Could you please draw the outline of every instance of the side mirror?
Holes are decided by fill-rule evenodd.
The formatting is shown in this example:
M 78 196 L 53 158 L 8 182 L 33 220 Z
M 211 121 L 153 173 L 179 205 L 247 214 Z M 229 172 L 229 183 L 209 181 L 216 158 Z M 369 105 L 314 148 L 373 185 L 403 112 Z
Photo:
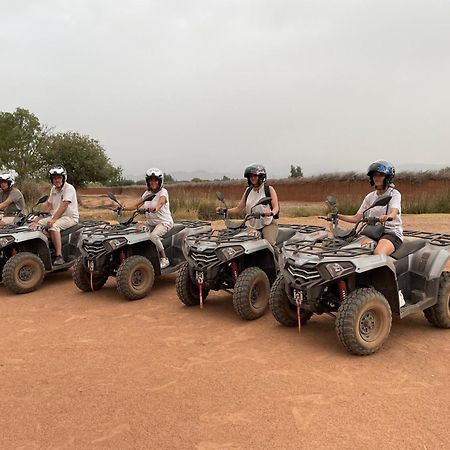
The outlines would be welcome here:
M 117 199 L 115 195 L 111 192 L 108 192 L 107 195 L 110 199 L 117 203 Z
M 384 206 L 388 205 L 392 198 L 392 196 L 383 196 L 379 198 L 370 206 L 370 208 L 368 209 L 378 206 Z
M 326 199 L 326 203 L 327 203 L 332 207 L 336 207 L 337 203 L 337 201 L 335 197 L 333 196 L 327 196 Z
M 260 199 L 255 206 L 262 205 L 269 205 L 271 202 L 271 197 L 264 197 Z
M 219 201 L 224 202 L 224 195 L 220 192 L 216 192 L 216 197 Z
M 45 195 L 40 198 L 39 199 L 36 204 L 36 205 L 44 203 L 48 200 L 48 195 Z
M 156 194 L 151 194 L 147 195 L 146 198 L 145 196 L 143 200 L 144 202 L 147 201 L 151 201 L 155 198 Z

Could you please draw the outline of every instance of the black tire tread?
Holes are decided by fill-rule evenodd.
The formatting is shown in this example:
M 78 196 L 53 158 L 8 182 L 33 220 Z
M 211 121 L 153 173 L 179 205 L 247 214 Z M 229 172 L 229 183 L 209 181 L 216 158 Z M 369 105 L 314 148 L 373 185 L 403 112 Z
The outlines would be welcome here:
M 247 320 L 254 320 L 262 316 L 267 308 L 269 301 L 269 295 L 268 295 L 266 307 L 258 310 L 254 309 L 248 299 L 249 294 L 255 278 L 263 275 L 265 284 L 267 282 L 267 292 L 270 293 L 270 282 L 265 272 L 258 267 L 250 267 L 243 270 L 239 275 L 234 286 L 233 299 L 233 305 L 235 310 L 242 319 Z
M 290 303 L 285 291 L 284 278 L 282 274 L 280 274 L 273 283 L 270 294 L 269 301 L 270 310 L 277 321 L 284 326 L 289 327 L 293 327 L 298 326 L 297 312 L 291 314 L 288 308 L 289 308 Z M 313 313 L 302 308 L 301 309 L 300 321 L 302 326 L 306 324 L 313 315 Z
M 45 274 L 45 268 L 43 263 L 39 256 L 29 252 L 20 252 L 8 259 L 3 268 L 2 275 L 4 286 L 8 289 L 17 294 L 22 294 L 34 291 L 42 284 Z M 15 273 L 17 265 L 23 263 L 26 259 L 31 260 L 39 266 L 41 273 L 38 280 L 33 286 L 23 287 L 16 282 Z
M 195 292 L 197 290 L 191 279 L 189 271 L 189 265 L 186 261 L 180 268 L 176 278 L 176 292 L 178 297 L 183 304 L 187 306 L 198 306 L 200 303 L 200 299 L 199 294 L 195 293 L 190 289 L 193 288 Z M 203 301 L 207 298 L 209 291 L 208 289 L 203 289 Z
M 72 270 L 72 277 L 75 284 L 81 291 L 88 292 L 92 292 L 90 281 L 90 277 L 89 273 L 85 268 L 83 262 L 83 257 L 81 256 L 75 260 Z M 108 279 L 108 275 L 103 275 L 101 276 L 97 276 L 93 278 L 93 285 L 94 291 L 101 289 L 104 285 Z
M 150 261 L 146 257 L 139 255 L 134 255 L 129 257 L 120 265 L 116 275 L 117 289 L 120 295 L 130 300 L 137 300 L 142 298 L 146 296 L 151 290 L 153 286 L 155 275 L 154 268 Z M 144 293 L 137 293 L 132 290 L 128 284 L 127 281 L 129 274 L 133 269 L 136 264 L 145 264 L 149 268 L 150 274 L 151 279 L 149 287 Z
M 350 293 L 344 301 L 342 302 L 337 314 L 335 326 L 338 337 L 343 346 L 351 353 L 357 355 L 364 356 L 372 354 L 378 351 L 382 346 L 384 341 L 380 343 L 377 347 L 369 348 L 365 348 L 358 343 L 353 332 L 352 318 L 354 318 L 358 310 L 373 296 L 378 296 L 382 298 L 390 313 L 390 320 L 392 324 L 392 314 L 389 304 L 384 296 L 380 292 L 373 288 L 360 288 Z
M 450 328 L 450 318 L 448 312 L 448 293 L 450 289 L 450 272 L 445 271 L 441 275 L 439 286 L 438 295 L 436 304 L 424 310 L 424 314 L 426 318 L 433 326 L 446 329 Z

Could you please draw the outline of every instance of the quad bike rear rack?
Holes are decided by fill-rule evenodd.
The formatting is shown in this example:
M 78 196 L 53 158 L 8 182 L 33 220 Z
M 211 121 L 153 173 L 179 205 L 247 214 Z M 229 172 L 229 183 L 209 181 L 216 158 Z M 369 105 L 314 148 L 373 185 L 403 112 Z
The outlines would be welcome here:
M 450 246 L 450 234 L 430 232 L 419 231 L 413 230 L 404 230 L 403 235 L 406 237 L 410 237 L 424 239 L 430 241 L 430 244 L 443 247 Z

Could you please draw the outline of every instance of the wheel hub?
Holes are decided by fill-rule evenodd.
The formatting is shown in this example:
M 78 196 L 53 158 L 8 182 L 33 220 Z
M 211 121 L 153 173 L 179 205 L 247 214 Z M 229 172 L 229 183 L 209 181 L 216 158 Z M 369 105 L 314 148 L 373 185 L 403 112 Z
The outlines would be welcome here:
M 137 270 L 133 272 L 131 282 L 133 286 L 138 286 L 142 284 L 144 279 L 144 275 L 142 271 L 141 270 Z
M 251 291 L 250 296 L 250 301 L 254 307 L 258 300 L 258 298 L 260 294 L 258 286 L 254 286 Z
M 374 339 L 377 329 L 377 320 L 376 315 L 373 311 L 369 310 L 364 313 L 361 317 L 359 326 L 361 335 L 364 340 L 370 341 Z
M 27 265 L 25 265 L 19 269 L 18 275 L 18 279 L 19 277 L 20 281 L 25 282 L 29 281 L 32 277 L 33 273 L 33 271 L 31 267 Z

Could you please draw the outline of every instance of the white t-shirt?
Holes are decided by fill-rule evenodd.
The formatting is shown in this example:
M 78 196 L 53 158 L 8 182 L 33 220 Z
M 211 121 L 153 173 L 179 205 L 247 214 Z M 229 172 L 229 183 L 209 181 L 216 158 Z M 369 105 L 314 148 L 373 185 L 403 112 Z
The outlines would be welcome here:
M 149 225 L 154 226 L 160 224 L 164 224 L 173 225 L 173 219 L 170 211 L 169 202 L 169 198 L 167 190 L 165 188 L 161 188 L 155 195 L 153 200 L 144 202 L 144 209 L 152 209 L 157 207 L 159 203 L 161 197 L 165 197 L 166 201 L 162 207 L 156 212 L 146 212 L 146 218 Z M 142 196 L 142 199 L 149 195 L 154 195 L 150 190 L 146 190 Z
M 271 210 L 270 205 L 259 205 L 252 209 L 252 208 L 261 199 L 266 196 L 265 194 L 264 183 L 262 183 L 256 191 L 254 188 L 249 192 L 246 203 L 246 214 L 255 213 L 263 213 Z M 247 224 L 251 227 L 260 230 L 265 226 L 269 225 L 273 220 L 273 216 L 266 217 L 262 217 L 258 219 L 254 218 L 248 219 Z
M 52 186 L 49 197 L 48 201 L 51 205 L 51 209 L 50 211 L 52 215 L 57 211 L 62 201 L 66 201 L 70 202 L 68 206 L 64 212 L 61 217 L 69 217 L 73 219 L 77 222 L 79 221 L 79 217 L 78 204 L 76 192 L 75 188 L 69 183 L 65 182 L 62 188 L 58 189 L 54 186 Z
M 403 232 L 401 216 L 401 195 L 399 191 L 393 188 L 388 188 L 386 192 L 380 196 L 376 191 L 370 192 L 363 201 L 357 213 L 362 214 L 364 210 L 370 207 L 376 200 L 382 196 L 393 196 L 387 206 L 377 206 L 368 210 L 365 214 L 365 217 L 379 217 L 388 213 L 393 207 L 399 211 L 397 217 L 391 221 L 385 222 L 385 232 L 389 234 L 394 234 L 403 240 Z

